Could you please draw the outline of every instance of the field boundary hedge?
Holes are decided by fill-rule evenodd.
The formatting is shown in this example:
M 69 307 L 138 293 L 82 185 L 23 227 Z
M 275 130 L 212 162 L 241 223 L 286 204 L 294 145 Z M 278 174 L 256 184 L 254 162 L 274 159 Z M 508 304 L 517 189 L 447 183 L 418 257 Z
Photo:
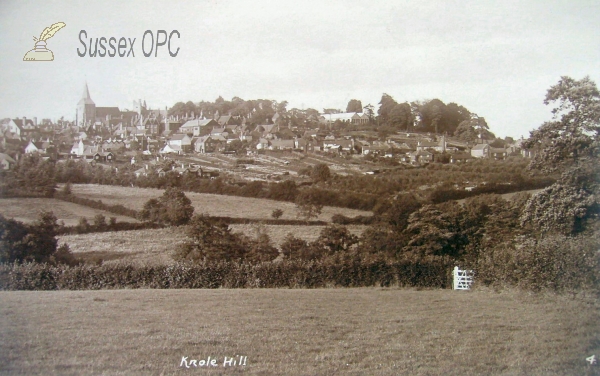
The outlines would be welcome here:
M 48 264 L 22 264 L 0 265 L 0 290 L 84 290 L 142 288 L 158 289 L 209 288 L 307 288 L 388 286 L 434 288 L 450 288 L 452 264 L 447 261 L 413 262 L 346 262 L 338 263 L 318 261 L 298 261 L 288 260 L 279 262 L 268 262 L 253 265 L 233 262 L 218 262 L 198 264 L 180 264 L 153 266 L 138 266 L 113 264 L 68 266 L 64 265 L 52 266 Z
M 107 211 L 111 213 L 119 215 L 126 216 L 137 219 L 138 212 L 133 209 L 127 208 L 124 206 L 119 204 L 113 205 L 106 204 L 99 200 L 95 200 L 79 197 L 72 194 L 66 194 L 59 192 L 55 192 L 54 198 L 88 207 L 95 209 Z

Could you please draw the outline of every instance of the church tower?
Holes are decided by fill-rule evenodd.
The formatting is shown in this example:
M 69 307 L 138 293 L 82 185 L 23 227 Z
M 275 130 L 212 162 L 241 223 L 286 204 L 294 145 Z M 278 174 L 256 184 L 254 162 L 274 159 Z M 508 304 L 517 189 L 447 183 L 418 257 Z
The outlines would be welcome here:
M 77 114 L 78 118 L 77 121 L 77 125 L 81 125 L 86 126 L 94 123 L 96 116 L 96 106 L 90 96 L 87 83 L 86 81 L 82 97 L 78 103 L 77 108 Z

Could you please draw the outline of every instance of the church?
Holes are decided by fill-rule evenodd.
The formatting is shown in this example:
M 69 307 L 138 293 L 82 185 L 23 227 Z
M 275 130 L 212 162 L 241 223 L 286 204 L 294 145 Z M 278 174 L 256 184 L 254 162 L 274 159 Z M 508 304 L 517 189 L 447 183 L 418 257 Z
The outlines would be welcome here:
M 139 100 L 133 102 L 133 111 L 126 110 L 122 111 L 117 107 L 98 107 L 92 99 L 86 81 L 82 96 L 77 105 L 76 112 L 76 124 L 88 131 L 93 130 L 98 131 L 102 129 L 106 129 L 112 134 L 117 131 L 123 131 L 129 128 L 135 128 L 138 130 L 146 130 L 148 134 L 154 135 L 159 134 L 165 129 L 165 122 L 167 118 L 167 110 L 149 110 L 146 105 L 146 101 Z

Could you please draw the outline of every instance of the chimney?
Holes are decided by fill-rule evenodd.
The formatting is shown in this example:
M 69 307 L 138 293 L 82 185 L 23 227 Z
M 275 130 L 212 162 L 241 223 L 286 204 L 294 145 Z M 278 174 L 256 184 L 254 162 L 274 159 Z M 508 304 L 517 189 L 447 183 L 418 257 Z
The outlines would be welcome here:
M 26 119 L 25 115 L 22 119 L 22 126 L 25 127 L 26 125 Z
M 33 120 L 34 126 L 38 127 L 37 126 L 38 124 L 37 121 L 37 117 L 34 117 Z

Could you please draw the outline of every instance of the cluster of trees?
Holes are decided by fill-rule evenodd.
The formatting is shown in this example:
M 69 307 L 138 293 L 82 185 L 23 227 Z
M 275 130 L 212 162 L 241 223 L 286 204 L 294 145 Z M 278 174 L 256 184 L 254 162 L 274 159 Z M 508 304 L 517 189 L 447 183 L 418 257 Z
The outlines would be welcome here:
M 555 183 L 529 200 L 524 209 L 522 221 L 532 223 L 546 233 L 557 231 L 566 234 L 583 232 L 600 218 L 600 168 L 597 163 L 600 152 L 600 93 L 595 83 L 588 77 L 578 80 L 563 76 L 558 84 L 553 86 L 548 90 L 544 101 L 545 105 L 556 105 L 552 110 L 554 116 L 553 120 L 545 123 L 532 133 L 524 146 L 537 152 L 528 167 L 533 174 L 548 173 L 560 174 L 560 178 Z
M 431 132 L 438 134 L 444 133 L 465 138 L 471 134 L 487 139 L 495 139 L 484 118 L 472 113 L 463 106 L 453 103 L 446 104 L 438 99 L 400 103 L 396 102 L 392 96 L 384 93 L 379 103 L 378 115 L 380 124 L 385 125 L 395 130 Z
M 229 261 L 241 261 L 253 263 L 273 260 L 278 257 L 279 252 L 271 243 L 270 239 L 263 226 L 255 224 L 255 237 L 252 238 L 240 233 L 234 233 L 226 223 L 203 214 L 194 216 L 189 223 L 186 230 L 187 240 L 178 247 L 174 255 L 175 261 L 190 262 Z
M 189 198 L 180 190 L 176 188 L 170 187 L 165 190 L 162 196 L 157 199 L 150 199 L 144 204 L 143 208 L 138 214 L 138 220 L 165 225 L 179 226 L 187 224 L 193 216 L 194 209 Z
M 73 265 L 76 261 L 69 249 L 68 245 L 64 244 L 58 247 L 58 242 L 56 238 L 58 227 L 57 219 L 52 212 L 41 212 L 38 219 L 32 224 L 27 224 L 11 219 L 7 219 L 0 214 L 0 263 L 15 263 L 34 262 L 55 264 L 62 263 Z
M 281 121 L 288 121 L 295 125 L 317 124 L 318 111 L 314 109 L 287 109 L 288 102 L 265 99 L 247 100 L 237 97 L 233 97 L 231 101 L 226 100 L 220 96 L 213 102 L 205 101 L 201 101 L 197 104 L 190 101 L 185 103 L 179 102 L 169 109 L 168 115 L 181 117 L 190 116 L 212 118 L 217 116 L 228 115 L 243 117 L 247 119 L 250 124 L 267 124 L 272 122 L 272 118 L 276 113 L 288 115 Z
M 53 197 L 56 190 L 56 175 L 54 163 L 44 160 L 39 155 L 26 155 L 22 156 L 13 171 L 0 172 L 0 196 L 8 197 L 12 196 Z
M 351 99 L 346 106 L 345 112 L 366 113 L 370 120 L 369 126 L 379 125 L 381 129 L 391 132 L 402 131 L 415 131 L 454 135 L 463 140 L 473 142 L 479 138 L 490 140 L 496 139 L 494 134 L 489 131 L 488 125 L 484 118 L 455 103 L 446 104 L 438 99 L 398 103 L 388 94 L 384 93 L 379 103 L 380 107 L 375 114 L 374 106 L 369 104 L 363 107 L 362 101 L 355 99 Z M 185 117 L 190 116 L 213 118 L 218 115 L 232 115 L 246 118 L 250 124 L 261 124 L 270 123 L 277 112 L 280 116 L 278 120 L 282 125 L 319 127 L 318 118 L 320 112 L 315 109 L 287 109 L 288 102 L 264 99 L 252 100 L 244 100 L 236 96 L 230 101 L 218 97 L 214 102 L 202 101 L 197 104 L 190 101 L 186 102 L 179 102 L 169 109 L 169 115 Z M 341 109 L 325 108 L 322 113 L 341 113 Z
M 281 256 L 279 250 L 273 246 L 264 226 L 259 223 L 254 225 L 254 236 L 247 236 L 241 233 L 233 233 L 228 224 L 205 215 L 197 215 L 192 218 L 187 227 L 186 232 L 187 238 L 185 242 L 178 247 L 173 257 L 177 261 L 187 262 L 238 261 L 252 263 L 272 261 L 279 257 L 291 260 L 317 260 L 332 256 L 339 256 L 351 251 L 358 242 L 358 237 L 350 233 L 346 227 L 338 225 L 330 225 L 324 228 L 317 239 L 313 242 L 307 242 L 296 237 L 291 233 L 287 235 L 281 246 Z

